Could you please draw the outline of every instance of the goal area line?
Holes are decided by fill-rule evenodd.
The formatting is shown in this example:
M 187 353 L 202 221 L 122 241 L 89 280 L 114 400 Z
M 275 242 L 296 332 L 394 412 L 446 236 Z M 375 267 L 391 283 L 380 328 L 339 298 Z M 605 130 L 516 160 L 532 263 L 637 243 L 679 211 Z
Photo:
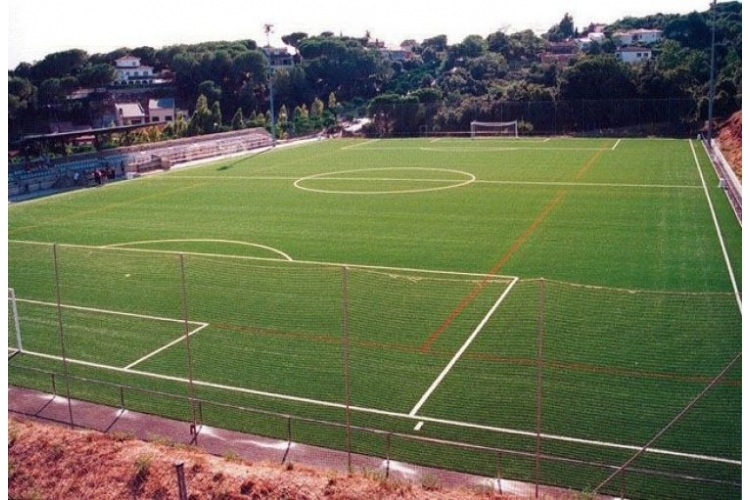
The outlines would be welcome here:
M 17 298 L 14 297 L 13 301 L 18 302 L 55 308 L 59 306 L 64 309 L 68 309 L 80 311 L 119 316 L 156 321 L 190 325 L 194 327 L 185 334 L 182 334 L 173 340 L 152 351 L 124 367 L 123 370 L 129 370 L 154 356 L 175 345 L 185 341 L 186 336 L 190 337 L 207 327 L 209 323 L 162 317 L 95 308 L 63 304 L 59 304 L 49 302 Z M 18 347 L 9 347 L 9 351 L 13 350 L 12 355 L 14 356 L 19 353 L 29 354 L 50 359 L 63 359 L 55 356 L 27 350 L 20 346 Z M 100 368 L 116 368 L 109 365 L 107 365 L 79 360 L 67 359 L 67 361 L 78 363 L 88 366 Z

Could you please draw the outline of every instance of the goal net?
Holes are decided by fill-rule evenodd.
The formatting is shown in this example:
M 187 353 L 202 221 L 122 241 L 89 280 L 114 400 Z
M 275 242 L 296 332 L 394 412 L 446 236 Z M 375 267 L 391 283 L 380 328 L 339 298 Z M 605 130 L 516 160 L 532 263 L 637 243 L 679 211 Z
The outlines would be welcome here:
M 489 122 L 471 121 L 471 138 L 496 137 L 505 137 L 518 138 L 518 121 L 500 122 Z

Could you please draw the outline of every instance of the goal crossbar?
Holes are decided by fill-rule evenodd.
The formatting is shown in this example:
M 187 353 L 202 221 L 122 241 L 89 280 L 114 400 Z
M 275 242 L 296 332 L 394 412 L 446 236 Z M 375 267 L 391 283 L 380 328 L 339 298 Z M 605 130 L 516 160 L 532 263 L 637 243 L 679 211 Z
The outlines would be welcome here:
M 471 138 L 486 137 L 509 137 L 518 138 L 518 123 L 516 119 L 515 121 L 499 122 L 492 122 L 472 121 L 470 124 Z

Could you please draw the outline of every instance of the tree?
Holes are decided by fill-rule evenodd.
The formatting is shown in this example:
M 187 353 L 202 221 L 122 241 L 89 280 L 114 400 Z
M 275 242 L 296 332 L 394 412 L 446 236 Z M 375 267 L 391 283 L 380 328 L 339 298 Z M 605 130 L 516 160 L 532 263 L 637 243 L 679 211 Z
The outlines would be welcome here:
M 244 117 L 243 118 L 242 108 L 238 108 L 235 113 L 232 119 L 231 126 L 232 130 L 240 130 L 245 128 Z
M 299 50 L 302 60 L 302 67 L 316 95 L 327 95 L 331 92 L 335 92 L 342 99 L 350 99 L 358 95 L 369 97 L 377 93 L 379 80 L 383 77 L 383 62 L 378 52 L 365 49 L 358 39 L 335 37 L 312 37 L 304 40 L 300 43 Z
M 65 51 L 59 52 L 48 55 L 41 61 L 33 65 L 31 69 L 32 79 L 39 81 L 52 78 L 56 78 L 60 79 L 72 75 L 77 75 L 84 67 L 88 60 L 88 55 L 85 51 L 78 49 L 73 49 Z
M 107 86 L 116 80 L 116 70 L 111 64 L 97 64 L 86 66 L 79 75 L 78 79 L 81 85 L 85 87 L 91 87 L 95 88 Z
M 301 32 L 295 32 L 284 36 L 283 35 L 281 39 L 284 44 L 291 46 L 297 49 L 302 40 L 306 39 L 308 37 L 307 33 Z
M 562 74 L 559 87 L 560 97 L 566 100 L 591 99 L 619 99 L 632 97 L 635 93 L 636 89 L 631 67 L 625 63 L 620 62 L 614 57 L 610 55 L 602 55 L 584 59 L 565 69 Z
M 487 36 L 487 47 L 489 51 L 493 52 L 500 53 L 507 57 L 508 51 L 510 47 L 511 43 L 510 37 L 502 31 L 497 31 Z
M 447 35 L 439 35 L 434 37 L 423 40 L 421 46 L 422 50 L 429 48 L 434 49 L 437 53 L 446 51 L 448 46 L 447 39 Z
M 25 124 L 23 118 L 29 114 L 36 106 L 36 90 L 31 81 L 25 78 L 10 76 L 8 79 L 8 112 L 9 136 L 13 137 L 19 135 L 24 132 Z
M 221 109 L 219 101 L 215 101 L 211 108 L 211 125 L 210 132 L 216 132 L 220 131 L 223 124 L 222 115 Z
M 404 97 L 394 94 L 381 94 L 372 99 L 368 108 L 368 114 L 372 117 L 374 126 L 379 135 L 384 136 L 396 136 L 413 135 L 417 133 L 421 117 L 419 113 L 420 109 L 418 98 L 414 96 L 408 96 Z
M 189 136 L 202 135 L 212 130 L 214 121 L 213 122 L 212 112 L 209 110 L 206 96 L 200 95 L 197 100 L 195 110 L 191 118 L 187 128 L 186 133 Z
M 565 13 L 560 23 L 551 27 L 545 35 L 546 39 L 552 42 L 557 42 L 569 39 L 575 37 L 575 30 L 572 16 L 567 13 Z

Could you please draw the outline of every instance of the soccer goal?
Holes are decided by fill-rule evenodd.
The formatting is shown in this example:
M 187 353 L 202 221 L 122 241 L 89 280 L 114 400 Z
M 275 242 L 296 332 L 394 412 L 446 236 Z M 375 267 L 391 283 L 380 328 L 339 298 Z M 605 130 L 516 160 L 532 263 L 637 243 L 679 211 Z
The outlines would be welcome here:
M 501 122 L 489 122 L 471 121 L 471 139 L 487 137 L 503 137 L 518 138 L 518 122 L 517 121 Z
M 9 349 L 10 353 L 18 352 L 23 350 L 21 338 L 20 324 L 17 307 L 15 293 L 13 288 L 8 288 L 8 327 Z M 17 344 L 13 345 L 12 340 L 13 333 Z

